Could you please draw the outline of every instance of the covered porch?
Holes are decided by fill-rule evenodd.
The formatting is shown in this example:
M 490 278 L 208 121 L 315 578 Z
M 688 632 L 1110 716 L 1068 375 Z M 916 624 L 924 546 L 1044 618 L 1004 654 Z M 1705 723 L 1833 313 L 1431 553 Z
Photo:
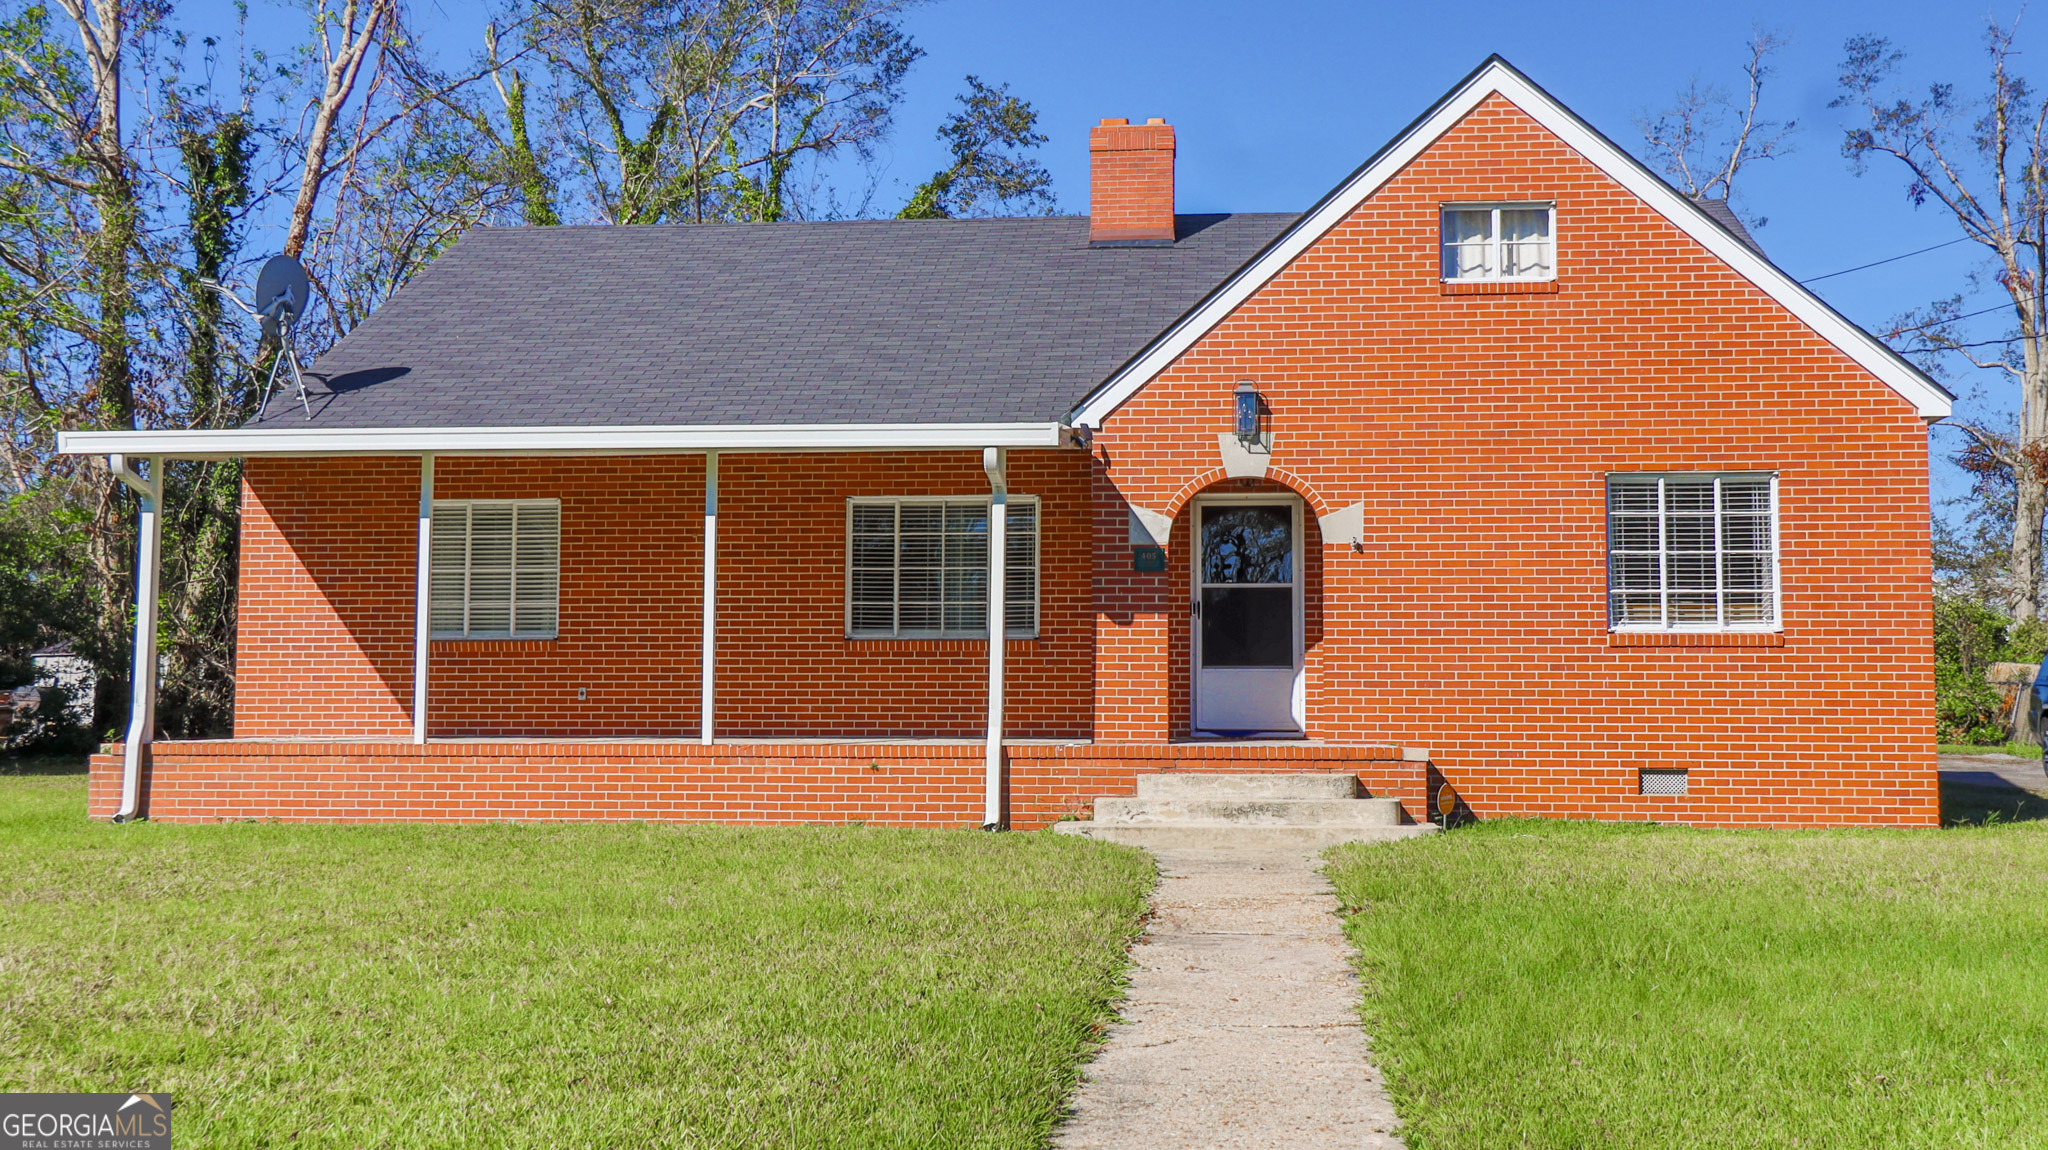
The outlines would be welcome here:
M 1075 470 L 1085 553 L 1086 454 L 1071 428 L 1053 424 L 378 430 L 270 428 L 215 432 L 67 433 L 63 450 L 100 455 L 139 498 L 132 713 L 114 785 L 96 758 L 94 814 L 115 818 L 662 818 L 737 821 L 884 820 L 1006 826 L 1007 653 L 1018 641 L 988 643 L 985 619 L 1006 617 L 1013 450 Z M 840 721 L 830 740 L 804 714 L 821 690 L 804 684 L 803 650 L 760 650 L 779 624 L 734 627 L 726 600 L 775 593 L 787 574 L 741 563 L 736 594 L 720 590 L 721 462 L 765 460 L 750 486 L 775 500 L 776 515 L 756 515 L 752 555 L 761 554 L 762 520 L 808 516 L 783 549 L 807 551 L 806 588 L 836 549 L 853 500 L 818 488 L 817 466 L 790 467 L 791 460 L 868 460 L 900 490 L 946 459 L 938 498 L 974 497 L 985 546 L 980 635 L 866 646 L 896 664 L 935 657 L 951 678 L 944 739 L 901 739 L 903 723 Z M 236 739 L 156 743 L 154 726 L 162 471 L 168 459 L 234 457 L 247 461 Z M 436 610 L 436 512 L 442 487 L 473 503 L 487 476 L 509 476 L 510 489 L 557 482 L 574 463 L 581 497 L 604 513 L 584 516 L 554 546 L 577 545 L 551 578 L 578 626 L 605 634 L 584 656 L 603 662 L 607 709 L 549 723 L 546 712 L 592 691 L 556 676 L 571 628 L 549 612 L 544 635 L 451 635 Z M 724 639 L 736 631 L 753 652 L 744 682 L 730 682 Z M 969 736 L 961 692 L 970 649 L 979 663 L 979 703 Z M 842 631 L 835 587 L 829 640 L 847 648 L 858 638 L 850 605 Z M 547 676 L 548 699 L 519 706 L 537 676 Z M 883 674 L 863 688 L 886 701 L 893 685 Z M 776 695 L 762 706 L 764 665 L 772 667 Z

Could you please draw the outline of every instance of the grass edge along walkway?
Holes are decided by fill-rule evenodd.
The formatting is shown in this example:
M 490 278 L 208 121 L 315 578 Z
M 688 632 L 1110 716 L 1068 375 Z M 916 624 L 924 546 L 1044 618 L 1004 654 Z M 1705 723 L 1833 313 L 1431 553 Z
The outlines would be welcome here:
M 2048 1147 L 2048 844 L 2048 822 L 1918 831 L 1708 831 L 1656 826 L 1497 820 L 1401 845 L 1336 848 L 1329 867 L 1360 959 L 1364 1021 L 1413 1150 L 1509 1147 Z
M 1155 874 L 1142 853 L 1062 836 L 846 827 L 734 828 L 645 825 L 334 826 L 261 824 L 112 826 L 83 819 L 83 778 L 0 778 L 0 1091 L 171 1091 L 180 1144 L 219 1146 L 1042 1146 L 1117 998 Z

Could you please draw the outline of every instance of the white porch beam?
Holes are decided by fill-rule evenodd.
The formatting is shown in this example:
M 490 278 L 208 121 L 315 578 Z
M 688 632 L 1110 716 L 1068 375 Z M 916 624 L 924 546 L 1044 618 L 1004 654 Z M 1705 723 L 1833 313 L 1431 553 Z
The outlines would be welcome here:
M 1006 621 L 1007 507 L 1006 450 L 990 446 L 983 451 L 983 465 L 990 485 L 988 615 L 989 633 L 984 828 L 995 829 L 1005 825 L 1002 742 L 1004 730 Z
M 157 626 L 160 567 L 161 505 L 164 475 L 162 458 L 150 457 L 147 477 L 134 472 L 125 456 L 114 454 L 108 458 L 111 472 L 138 494 L 138 535 L 136 569 L 136 602 L 131 681 L 130 719 L 123 747 L 122 797 L 113 821 L 124 822 L 133 819 L 139 811 L 142 763 L 153 740 L 158 671 Z
M 710 745 L 714 739 L 717 574 L 716 570 L 719 463 L 719 452 L 711 451 L 705 455 L 705 484 L 701 664 L 700 687 L 700 743 Z
M 427 740 L 428 683 L 431 646 L 431 620 L 430 587 L 432 544 L 432 516 L 435 458 L 432 454 L 422 454 L 420 465 L 420 487 L 417 529 L 417 542 L 412 742 L 423 746 Z
M 964 450 L 980 447 L 1057 448 L 1070 442 L 1072 431 L 1060 423 L 640 426 L 596 427 L 487 427 L 358 429 L 293 427 L 211 430 L 63 431 L 58 438 L 59 454 L 159 454 L 182 459 L 362 455 L 466 455 L 551 456 L 759 451 L 774 452 L 845 451 Z

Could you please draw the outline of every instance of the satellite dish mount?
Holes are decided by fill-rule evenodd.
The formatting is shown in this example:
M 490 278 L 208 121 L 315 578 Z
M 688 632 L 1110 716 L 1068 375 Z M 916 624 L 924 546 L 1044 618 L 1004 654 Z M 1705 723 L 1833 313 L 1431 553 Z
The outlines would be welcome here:
M 223 285 L 209 281 L 210 285 L 243 310 L 259 320 L 264 343 L 278 348 L 263 386 L 259 402 L 259 419 L 267 412 L 267 403 L 284 370 L 288 368 L 298 398 L 307 417 L 311 417 L 309 398 L 305 377 L 291 338 L 296 323 L 305 313 L 311 301 L 311 285 L 307 273 L 297 260 L 281 253 L 267 261 L 259 272 L 253 306 L 237 297 Z

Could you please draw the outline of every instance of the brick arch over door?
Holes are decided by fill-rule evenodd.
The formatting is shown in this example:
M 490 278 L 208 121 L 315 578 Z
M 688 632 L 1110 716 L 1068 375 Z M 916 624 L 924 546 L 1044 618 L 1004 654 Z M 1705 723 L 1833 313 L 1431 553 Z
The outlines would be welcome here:
M 1182 543 L 1169 549 L 1168 581 L 1183 606 L 1175 625 L 1168 627 L 1167 642 L 1170 662 L 1169 715 L 1171 738 L 1182 739 L 1192 736 L 1193 631 L 1186 603 L 1191 600 L 1196 533 L 1200 524 L 1179 522 L 1182 513 L 1203 495 L 1243 495 L 1298 496 L 1305 502 L 1300 543 L 1304 670 L 1307 681 L 1307 735 L 1313 739 L 1326 722 L 1319 712 L 1319 649 L 1322 641 L 1324 617 L 1323 541 L 1317 518 L 1325 512 L 1316 493 L 1297 476 L 1270 468 L 1265 479 L 1249 481 L 1227 477 L 1220 468 L 1206 476 L 1207 482 L 1177 494 L 1172 511 L 1177 523 L 1173 537 Z
M 1163 510 L 1170 517 L 1176 519 L 1193 499 L 1205 493 L 1242 490 L 1257 491 L 1258 487 L 1244 488 L 1234 486 L 1241 481 L 1229 477 L 1223 468 L 1217 467 L 1204 472 L 1181 487 Z M 1265 480 L 1284 487 L 1303 498 L 1311 518 L 1329 514 L 1332 508 L 1320 493 L 1302 477 L 1284 469 L 1269 466 L 1264 476 Z

